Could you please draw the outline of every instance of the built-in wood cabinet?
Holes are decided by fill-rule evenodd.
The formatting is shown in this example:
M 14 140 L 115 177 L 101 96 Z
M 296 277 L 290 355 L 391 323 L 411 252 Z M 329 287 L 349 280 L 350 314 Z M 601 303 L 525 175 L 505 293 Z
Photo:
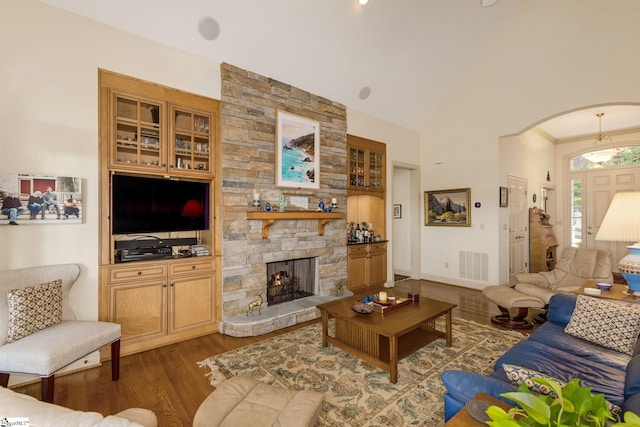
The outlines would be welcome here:
M 107 321 L 118 323 L 122 326 L 122 342 L 123 354 L 128 354 L 211 332 L 211 325 L 215 323 L 220 307 L 217 306 L 214 262 L 212 257 L 203 257 L 203 259 L 194 258 L 179 260 L 127 263 L 103 269 L 105 273 L 102 299 L 107 300 Z
M 386 235 L 385 227 L 386 221 L 386 194 L 385 190 L 386 168 L 386 144 L 352 135 L 347 135 L 347 174 L 348 178 L 347 193 L 347 221 L 355 226 L 366 222 L 369 229 L 374 228 L 372 239 L 377 238 L 382 241 L 348 245 L 348 290 L 363 290 L 368 288 L 385 284 L 387 280 Z
M 532 273 L 544 271 L 550 271 L 554 269 L 557 261 L 556 254 L 558 244 L 553 227 L 550 223 L 550 217 L 543 210 L 530 208 L 529 211 L 529 240 L 530 250 L 529 255 L 530 261 L 528 270 Z
M 360 193 L 365 194 L 374 193 L 383 194 L 385 190 L 385 167 L 386 145 L 382 143 L 351 135 L 348 135 L 347 146 L 348 190 L 353 194 Z
M 387 278 L 386 242 L 374 242 L 376 243 L 348 245 L 348 289 L 355 292 L 382 285 L 386 282 Z
M 221 237 L 220 211 L 221 187 L 215 178 L 219 173 L 219 101 L 99 69 L 99 144 L 100 152 L 99 251 L 99 319 L 122 324 L 122 354 L 130 354 L 217 331 L 221 316 Z M 210 249 L 211 256 L 184 257 L 185 253 L 175 254 L 173 258 L 123 262 L 116 256 L 115 239 L 110 225 L 111 201 L 111 175 L 121 173 L 156 177 L 160 179 L 187 179 L 210 183 L 209 229 L 180 232 L 179 236 L 159 236 L 160 238 L 193 237 Z M 135 239 L 139 237 L 119 235 L 118 239 Z

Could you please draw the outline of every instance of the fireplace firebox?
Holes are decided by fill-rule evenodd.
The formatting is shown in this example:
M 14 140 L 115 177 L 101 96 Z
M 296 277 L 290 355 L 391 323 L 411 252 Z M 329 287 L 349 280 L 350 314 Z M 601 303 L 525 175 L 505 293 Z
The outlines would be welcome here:
M 294 259 L 267 263 L 267 303 L 269 306 L 307 297 L 314 295 L 317 279 L 316 267 L 317 263 L 317 258 L 308 258 Z

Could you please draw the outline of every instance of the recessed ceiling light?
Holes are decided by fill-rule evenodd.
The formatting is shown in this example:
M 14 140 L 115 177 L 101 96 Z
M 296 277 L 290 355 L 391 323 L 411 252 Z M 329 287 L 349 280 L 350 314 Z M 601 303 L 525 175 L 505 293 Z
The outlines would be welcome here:
M 360 90 L 359 95 L 358 94 L 360 100 L 364 100 L 368 98 L 369 97 L 371 93 L 371 89 L 369 86 L 365 86 Z
M 368 0 L 358 0 L 360 5 L 364 5 L 363 6 L 367 4 L 368 2 Z
M 219 36 L 220 32 L 220 26 L 218 22 L 213 18 L 208 16 L 201 19 L 198 23 L 198 31 L 201 36 L 206 40 L 210 41 L 214 40 Z
M 481 0 L 481 6 L 484 7 L 488 7 L 493 5 L 499 1 L 497 0 Z

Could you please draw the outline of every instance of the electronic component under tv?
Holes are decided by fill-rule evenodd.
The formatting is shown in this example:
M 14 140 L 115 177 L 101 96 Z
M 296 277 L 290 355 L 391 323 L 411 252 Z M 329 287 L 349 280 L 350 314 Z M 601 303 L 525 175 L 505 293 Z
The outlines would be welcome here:
M 210 191 L 210 183 L 203 182 L 114 174 L 112 178 L 111 206 L 112 210 L 111 222 L 113 234 L 133 234 L 163 232 L 205 230 L 209 229 Z

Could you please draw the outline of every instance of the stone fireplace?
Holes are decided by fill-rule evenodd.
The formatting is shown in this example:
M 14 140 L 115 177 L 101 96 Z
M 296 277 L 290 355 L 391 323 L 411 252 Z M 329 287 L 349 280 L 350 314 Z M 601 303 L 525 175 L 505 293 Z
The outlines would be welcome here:
M 320 197 L 325 200 L 338 199 L 338 212 L 346 213 L 346 109 L 342 104 L 323 98 L 281 82 L 226 64 L 221 64 L 222 98 L 221 118 L 222 208 L 222 320 L 219 331 L 232 336 L 249 336 L 270 332 L 276 329 L 316 318 L 318 314 L 315 305 L 330 297 L 337 282 L 347 278 L 346 218 L 328 220 L 320 233 L 317 219 L 313 220 L 297 217 L 275 220 L 268 226 L 268 236 L 263 236 L 263 220 L 248 220 L 254 191 L 260 193 L 262 202 L 277 206 L 281 194 L 288 200 L 293 196 L 308 198 L 310 210 L 314 210 Z M 275 148 L 277 111 L 283 111 L 320 122 L 320 158 L 319 189 L 276 188 L 275 183 L 276 152 Z M 303 258 L 314 258 L 316 280 L 311 297 L 297 299 L 275 305 L 267 301 L 267 264 Z M 265 295 L 261 314 L 246 315 L 248 304 L 256 300 L 260 291 Z

